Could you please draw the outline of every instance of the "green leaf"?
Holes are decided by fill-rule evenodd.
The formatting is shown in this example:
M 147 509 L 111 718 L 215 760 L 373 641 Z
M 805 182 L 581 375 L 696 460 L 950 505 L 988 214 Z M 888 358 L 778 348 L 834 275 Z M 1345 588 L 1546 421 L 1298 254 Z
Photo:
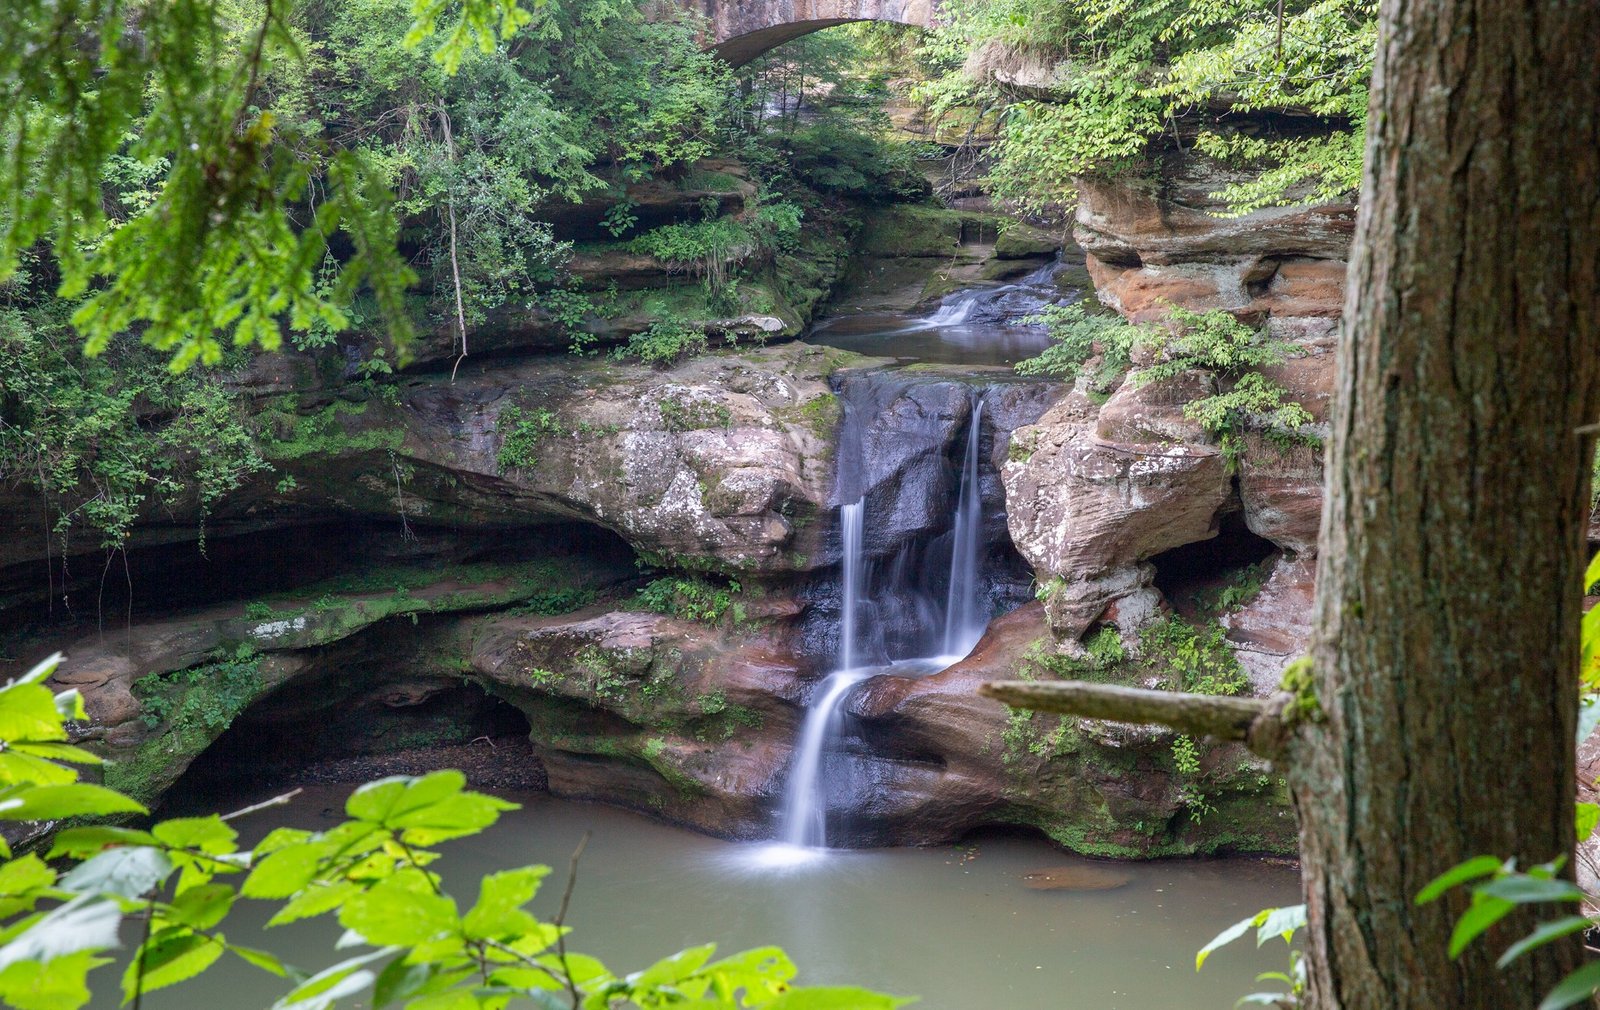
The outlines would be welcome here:
M 431 845 L 441 841 L 476 833 L 493 824 L 501 811 L 515 809 L 517 805 L 485 794 L 463 791 L 466 778 L 458 771 L 446 769 L 419 778 L 400 776 L 369 783 L 352 794 L 345 807 L 351 817 L 403 832 L 403 836 L 409 844 Z
M 406 1006 L 406 1010 L 479 1010 L 483 1006 L 472 992 L 460 989 L 453 989 L 448 991 L 423 996 L 411 1000 Z
M 629 975 L 626 980 L 633 988 L 649 990 L 676 983 L 697 971 L 710 960 L 716 949 L 716 944 L 706 944 L 687 949 L 660 960 L 646 969 Z
M 1539 1005 L 1538 1010 L 1561 1010 L 1588 1001 L 1600 987 L 1600 961 L 1593 961 L 1579 968 L 1567 976 L 1553 989 L 1548 993 Z
M 11 784 L 55 785 L 75 782 L 78 777 L 78 770 L 45 759 L 20 752 L 16 747 L 0 754 L 0 782 Z
M 1569 881 L 1554 879 L 1543 879 L 1514 873 L 1479 886 L 1474 890 L 1477 894 L 1517 904 L 1572 901 L 1581 901 L 1584 897 L 1583 891 Z
M 121 909 L 115 902 L 92 895 L 81 895 L 37 918 L 0 949 L 0 971 L 23 961 L 46 962 L 81 952 L 96 952 L 118 946 L 118 930 L 122 917 Z
M 53 886 L 56 881 L 56 873 L 36 855 L 30 854 L 0 864 L 0 917 L 8 917 L 22 910 L 31 909 L 44 890 Z
M 155 935 L 134 954 L 123 975 L 122 984 L 124 1006 L 141 992 L 147 993 L 179 983 L 200 974 L 221 956 L 225 946 L 220 940 L 197 934 L 184 929 L 176 929 Z
M 63 716 L 57 705 L 56 696 L 40 683 L 24 680 L 11 683 L 0 689 L 0 739 L 9 743 L 19 741 L 63 741 L 67 739 Z
M 551 872 L 547 866 L 529 866 L 492 874 L 483 878 L 480 884 L 480 896 L 473 908 L 463 917 L 462 924 L 466 936 L 473 939 L 487 939 L 525 933 L 537 925 L 534 917 L 522 909 L 536 894 L 542 880 Z
M 1195 966 L 1197 971 L 1201 970 L 1205 962 L 1212 953 L 1221 947 L 1238 939 L 1256 925 L 1257 916 L 1253 915 L 1234 924 L 1221 932 L 1196 953 Z
M 57 761 L 63 761 L 79 764 L 101 764 L 104 760 L 94 753 L 72 745 L 58 742 L 12 742 L 9 747 L 12 751 Z
M 1286 943 L 1292 943 L 1294 932 L 1305 927 L 1307 922 L 1307 907 L 1303 904 L 1271 909 L 1269 914 L 1258 923 L 1257 940 L 1258 948 L 1274 937 L 1282 938 Z
M 1600 804 L 1590 803 L 1576 803 L 1575 808 L 1575 819 L 1576 839 L 1580 844 L 1588 839 L 1594 832 L 1596 826 L 1600 824 Z
M 323 846 L 313 843 L 297 843 L 270 853 L 256 865 L 241 888 L 241 895 L 251 898 L 286 898 L 306 887 L 314 878 L 324 855 Z
M 395 945 L 413 946 L 460 929 L 460 922 L 454 902 L 447 897 L 422 890 L 419 886 L 406 878 L 390 877 L 346 901 L 338 917 L 341 924 L 359 934 L 374 946 Z
M 48 854 L 51 859 L 67 856 L 77 859 L 84 859 L 110 847 L 128 845 L 148 846 L 157 844 L 155 837 L 147 832 L 128 828 L 109 826 L 87 826 L 64 829 L 56 834 Z
M 360 886 L 350 881 L 339 881 L 330 883 L 316 883 L 309 885 L 275 913 L 268 923 L 270 927 L 324 914 L 337 908 L 361 890 Z
M 1457 958 L 1470 942 L 1507 915 L 1516 907 L 1512 902 L 1494 898 L 1479 898 L 1458 920 L 1449 941 L 1448 953 L 1451 958 Z
M 43 785 L 8 791 L 0 795 L 0 820 L 34 821 L 55 820 L 77 816 L 90 816 L 120 813 L 148 813 L 143 805 L 122 794 L 100 786 L 85 784 Z
M 1592 920 L 1581 916 L 1568 916 L 1541 923 L 1525 937 L 1507 949 L 1497 961 L 1497 965 L 1503 968 L 1512 961 L 1526 953 L 1560 938 L 1579 932 L 1594 924 Z
M 156 848 L 130 846 L 107 850 L 75 867 L 61 878 L 60 887 L 78 892 L 111 894 L 127 898 L 137 898 L 152 890 L 170 874 L 173 866 L 165 853 Z
M 279 977 L 289 977 L 290 971 L 286 965 L 275 955 L 269 952 L 253 948 L 230 944 L 227 950 L 252 965 Z
M 1414 902 L 1418 905 L 1429 903 L 1437 899 L 1447 891 L 1468 881 L 1499 872 L 1505 867 L 1504 861 L 1492 856 L 1481 856 L 1470 859 L 1458 864 L 1432 880 L 1417 896 Z
M 426 964 L 408 964 L 405 958 L 395 958 L 379 973 L 374 985 L 372 1005 L 375 1009 L 406 1000 L 419 991 L 435 974 L 437 966 Z
M 86 951 L 55 958 L 47 962 L 24 961 L 13 964 L 0 972 L 0 1002 L 17 1010 L 75 1010 L 87 1003 L 90 997 L 86 976 L 90 969 L 109 962 Z
M 271 1010 L 325 1010 L 339 999 L 361 992 L 373 983 L 376 975 L 364 967 L 377 959 L 395 954 L 395 948 L 385 948 L 342 961 L 318 973 L 299 985 L 273 1004 Z
M 205 817 L 182 818 L 159 822 L 151 828 L 151 832 L 157 839 L 171 847 L 192 849 L 213 854 L 233 851 L 237 838 L 237 832 L 215 815 Z
M 168 914 L 168 918 L 197 930 L 205 930 L 214 927 L 224 919 L 234 903 L 236 896 L 233 888 L 229 885 L 212 883 L 191 887 L 185 890 L 172 901 Z

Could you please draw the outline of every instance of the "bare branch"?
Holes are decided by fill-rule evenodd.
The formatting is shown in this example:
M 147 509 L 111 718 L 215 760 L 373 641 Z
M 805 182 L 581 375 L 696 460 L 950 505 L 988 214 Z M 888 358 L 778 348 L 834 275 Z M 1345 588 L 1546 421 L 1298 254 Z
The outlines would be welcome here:
M 979 693 L 1015 707 L 1135 724 L 1159 724 L 1190 735 L 1244 743 L 1253 751 L 1271 759 L 1281 755 L 1288 732 L 1282 713 L 1292 697 L 1284 692 L 1265 699 L 1194 694 L 1073 681 L 1054 682 L 1004 681 L 981 684 Z
M 278 806 L 285 805 L 302 792 L 303 788 L 296 788 L 288 792 L 221 816 L 219 820 L 226 821 L 235 819 L 266 809 Z

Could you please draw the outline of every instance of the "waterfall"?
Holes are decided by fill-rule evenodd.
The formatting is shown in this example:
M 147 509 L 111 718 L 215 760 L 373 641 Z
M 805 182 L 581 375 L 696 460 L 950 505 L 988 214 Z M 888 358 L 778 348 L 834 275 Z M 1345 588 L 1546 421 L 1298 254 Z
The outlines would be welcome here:
M 785 844 L 819 849 L 826 845 L 826 819 L 827 797 L 820 774 L 822 760 L 832 739 L 837 736 L 842 722 L 841 705 L 851 688 L 874 672 L 845 669 L 829 675 L 818 687 L 817 694 L 803 721 L 793 760 L 793 768 L 786 792 L 782 840 Z
M 885 672 L 910 677 L 936 672 L 966 656 L 981 635 L 988 617 L 980 564 L 983 536 L 980 473 L 984 396 L 955 383 L 908 383 L 904 378 L 868 374 L 849 380 L 839 391 L 845 411 L 840 436 L 835 501 L 839 502 L 840 565 L 838 633 L 834 670 L 814 688 L 793 753 L 778 831 L 789 853 L 826 847 L 830 781 L 824 770 L 830 755 L 839 755 L 845 728 L 844 706 L 854 686 Z M 951 489 L 950 419 L 959 411 L 962 396 L 970 406 L 958 483 Z M 891 473 L 901 489 L 890 502 L 870 492 Z M 954 522 L 948 533 L 927 527 L 948 514 L 954 489 Z M 942 571 L 945 542 L 951 543 L 947 592 L 939 593 Z
M 857 666 L 856 650 L 858 641 L 857 618 L 864 560 L 862 553 L 863 518 L 865 507 L 864 498 L 840 507 L 840 516 L 842 548 L 841 611 L 838 668 L 842 671 L 854 670 Z
M 982 535 L 982 514 L 979 469 L 980 445 L 984 398 L 978 394 L 974 399 L 965 451 L 955 523 L 943 636 L 943 654 L 954 661 L 967 655 L 982 635 L 988 619 L 980 606 L 979 558 Z
M 941 305 L 937 311 L 922 324 L 929 327 L 955 326 L 966 322 L 971 315 L 981 296 L 976 293 L 969 293 L 947 303 Z

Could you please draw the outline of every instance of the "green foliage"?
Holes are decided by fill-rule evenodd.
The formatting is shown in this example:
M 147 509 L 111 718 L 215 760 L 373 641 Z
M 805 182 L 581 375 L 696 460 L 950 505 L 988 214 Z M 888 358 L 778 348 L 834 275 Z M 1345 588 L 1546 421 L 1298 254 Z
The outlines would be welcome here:
M 631 974 L 615 974 L 595 958 L 566 949 L 566 926 L 537 919 L 527 908 L 550 869 L 534 864 L 484 876 L 470 903 L 448 893 L 433 866 L 441 843 L 479 834 L 517 805 L 466 789 L 462 773 L 447 769 L 419 777 L 394 777 L 366 784 L 350 794 L 342 820 L 320 832 L 278 827 L 253 848 L 241 848 L 227 815 L 165 819 L 143 829 L 90 825 L 60 830 L 46 854 L 14 858 L 0 840 L 7 969 L 0 973 L 0 1000 L 20 1010 L 75 1010 L 89 1001 L 92 972 L 107 964 L 126 920 L 138 923 L 138 943 L 120 980 L 124 1003 L 200 975 L 227 953 L 284 981 L 280 1008 L 330 1008 L 344 1000 L 416 1010 L 502 1010 L 517 1000 L 536 1005 L 655 1008 L 691 1002 L 705 1010 L 819 1010 L 824 1007 L 889 1010 L 909 1002 L 855 988 L 793 986 L 795 967 L 781 951 L 768 946 L 714 961 L 714 945 L 693 947 Z M 0 690 L 0 820 L 13 822 L 145 812 L 141 806 L 109 789 L 77 783 L 75 764 L 97 764 L 97 757 L 67 743 L 66 720 L 87 717 L 75 691 L 54 695 L 42 685 L 60 658 L 55 657 Z M 237 905 L 258 900 L 276 906 L 270 925 L 331 916 L 343 930 L 339 962 L 315 974 L 299 970 L 269 951 L 237 944 L 223 930 Z
M 803 211 L 796 203 L 780 202 L 758 202 L 754 210 L 741 217 L 706 216 L 703 220 L 662 225 L 632 239 L 626 247 L 631 251 L 651 256 L 671 266 L 687 270 L 704 279 L 709 300 L 720 310 L 730 314 L 738 308 L 736 268 L 745 262 L 792 245 L 799 232 Z
M 1061 679 L 1101 681 L 1115 678 L 1124 671 L 1124 665 L 1129 659 L 1118 629 L 1112 625 L 1105 625 L 1083 639 L 1083 653 L 1076 655 L 1040 648 L 1032 649 L 1024 656 L 1026 673 L 1036 675 L 1040 671 Z
M 1140 631 L 1140 651 L 1144 661 L 1163 673 L 1168 690 L 1214 695 L 1234 695 L 1244 690 L 1248 683 L 1242 667 L 1225 637 L 1225 629 L 1213 622 L 1198 628 L 1176 615 L 1170 614 L 1145 625 Z
M 1129 366 L 1131 350 L 1156 338 L 1148 328 L 1128 324 L 1114 313 L 1090 312 L 1082 301 L 1069 304 L 1048 306 L 1025 322 L 1047 326 L 1052 342 L 1040 355 L 1016 363 L 1015 370 L 1018 374 L 1058 376 L 1069 381 L 1077 378 L 1085 364 L 1098 355 L 1099 361 L 1089 379 L 1090 392 L 1110 393 Z
M 1257 949 L 1274 939 L 1281 939 L 1288 948 L 1289 963 L 1285 971 L 1264 972 L 1256 977 L 1257 982 L 1274 982 L 1286 987 L 1281 991 L 1254 993 L 1241 998 L 1237 1005 L 1256 1005 L 1280 1008 L 1299 1007 L 1306 988 L 1306 966 L 1302 952 L 1294 948 L 1294 935 L 1307 924 L 1306 905 L 1264 909 L 1244 919 L 1218 934 L 1196 954 L 1195 964 L 1197 973 L 1212 953 L 1255 929 Z
M 1587 899 L 1583 891 L 1562 875 L 1563 859 L 1519 871 L 1516 860 L 1484 855 L 1457 864 L 1432 881 L 1416 897 L 1417 905 L 1429 904 L 1461 886 L 1470 886 L 1471 903 L 1458 920 L 1449 941 L 1449 955 L 1455 959 L 1509 914 L 1527 905 L 1579 905 Z M 1523 955 L 1556 941 L 1567 940 L 1600 924 L 1595 916 L 1569 914 L 1545 921 L 1505 949 L 1496 962 L 1502 968 Z M 1539 1003 L 1539 1010 L 1559 1010 L 1589 1002 L 1600 989 L 1600 962 L 1590 962 L 1570 973 Z
M 1270 558 L 1241 568 L 1232 573 L 1223 584 L 1197 594 L 1196 603 L 1204 611 L 1216 615 L 1234 612 L 1244 607 L 1260 593 L 1270 572 L 1273 563 Z
M 1073 203 L 1078 177 L 1143 177 L 1166 136 L 1196 133 L 1198 150 L 1250 170 L 1250 182 L 1225 186 L 1216 193 L 1237 214 L 1267 206 L 1346 198 L 1358 185 L 1376 22 L 1375 0 L 1194 0 L 1180 4 L 1098 0 L 949 0 L 941 6 L 941 23 L 915 54 L 922 78 L 914 93 L 941 122 L 982 124 L 991 109 L 1002 110 L 990 184 L 997 194 L 1027 209 L 1049 210 Z M 1055 67 L 1044 94 L 1015 101 L 989 76 L 1025 59 Z
M 702 158 L 714 150 L 731 93 L 728 69 L 699 47 L 693 18 L 630 0 L 519 5 L 513 0 L 343 0 L 339 3 L 77 0 L 65 6 L 22 0 L 0 13 L 0 193 L 0 283 L 28 264 L 30 277 L 59 276 L 62 295 L 85 301 L 73 318 L 94 354 L 121 331 L 137 331 L 181 369 L 197 359 L 216 364 L 227 342 L 277 348 L 285 329 L 300 349 L 326 348 L 347 325 L 381 319 L 403 353 L 413 321 L 403 295 L 417 264 L 429 285 L 434 320 L 455 322 L 457 291 L 468 323 L 482 323 L 496 306 L 530 301 L 544 286 L 558 286 L 569 250 L 539 217 L 540 206 Z M 431 57 L 416 47 L 449 17 Z
M 676 433 L 711 428 L 729 428 L 732 424 L 732 416 L 728 407 L 719 401 L 696 397 L 684 398 L 668 393 L 657 403 L 663 424 L 667 430 Z
M 703 328 L 676 316 L 666 316 L 652 323 L 644 332 L 632 335 L 626 345 L 613 352 L 618 359 L 635 358 L 650 365 L 669 365 L 687 357 L 693 357 L 703 353 L 709 348 L 709 340 Z
M 738 598 L 742 591 L 739 582 L 732 580 L 720 586 L 698 576 L 668 576 L 654 580 L 638 591 L 635 602 L 641 609 L 707 624 L 716 624 L 728 616 L 737 622 L 744 620 L 744 609 Z
M 128 339 L 118 340 L 101 359 L 86 359 L 60 321 L 61 305 L 49 303 L 29 310 L 0 307 L 0 356 L 7 362 L 0 383 L 0 479 L 29 482 L 43 493 L 54 514 L 53 529 L 65 547 L 74 531 L 88 530 L 107 548 L 125 547 L 135 521 L 156 502 L 171 508 L 195 502 L 202 518 L 224 497 L 266 466 L 217 373 L 197 369 L 181 377 L 170 374 L 157 357 Z
M 1127 324 L 1115 316 L 1090 315 L 1080 304 L 1049 307 L 1035 318 L 1049 327 L 1053 343 L 1041 355 L 1017 364 L 1018 373 L 1058 375 L 1071 380 L 1097 355 L 1100 361 L 1088 385 L 1092 393 L 1108 393 L 1127 369 L 1133 348 L 1151 348 L 1160 354 L 1160 361 L 1131 375 L 1137 385 L 1165 381 L 1194 370 L 1210 371 L 1225 383 L 1224 391 L 1191 401 L 1184 406 L 1185 416 L 1198 422 L 1204 431 L 1217 439 L 1230 460 L 1236 463 L 1243 450 L 1243 435 L 1250 430 L 1261 430 L 1279 445 L 1316 444 L 1317 438 L 1306 430 L 1314 418 L 1280 386 L 1254 370 L 1284 363 L 1294 345 L 1272 340 L 1222 309 L 1203 313 L 1171 307 L 1164 326 Z
M 891 140 L 884 103 L 890 96 L 888 79 L 897 62 L 871 50 L 871 43 L 858 26 L 843 26 L 807 35 L 769 51 L 739 69 L 745 100 L 742 111 L 749 139 L 741 156 L 777 188 L 788 193 L 793 182 L 823 193 L 876 200 L 922 197 L 927 187 L 915 165 L 916 148 Z
M 502 473 L 515 469 L 531 469 L 537 467 L 538 459 L 535 450 L 540 440 L 547 436 L 557 434 L 562 430 L 554 413 L 544 408 L 526 415 L 517 405 L 509 405 L 500 412 L 495 431 L 501 436 L 501 444 L 496 455 L 496 461 Z
M 595 590 L 581 587 L 566 586 L 537 591 L 522 604 L 512 609 L 511 613 L 555 616 L 570 613 L 590 605 L 599 596 Z
M 134 693 L 143 708 L 142 719 L 147 728 L 155 729 L 169 723 L 173 731 L 183 736 L 198 731 L 212 738 L 231 725 L 233 719 L 249 705 L 261 691 L 260 658 L 251 645 L 243 644 L 207 663 L 184 670 L 143 677 L 134 683 Z
M 1173 741 L 1172 752 L 1175 768 L 1179 775 L 1185 777 L 1193 777 L 1198 775 L 1201 769 L 1198 749 L 1193 739 L 1184 735 L 1180 735 Z

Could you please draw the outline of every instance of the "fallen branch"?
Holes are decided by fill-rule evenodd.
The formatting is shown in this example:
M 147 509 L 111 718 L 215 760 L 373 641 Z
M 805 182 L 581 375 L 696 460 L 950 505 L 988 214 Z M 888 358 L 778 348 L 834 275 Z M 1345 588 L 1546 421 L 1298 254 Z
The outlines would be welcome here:
M 1283 692 L 1264 699 L 1205 695 L 1072 681 L 1052 682 L 1002 681 L 981 684 L 979 693 L 1015 707 L 1134 724 L 1159 724 L 1191 736 L 1207 736 L 1224 741 L 1237 741 L 1266 758 L 1281 756 L 1289 730 L 1283 713 L 1293 696 Z

